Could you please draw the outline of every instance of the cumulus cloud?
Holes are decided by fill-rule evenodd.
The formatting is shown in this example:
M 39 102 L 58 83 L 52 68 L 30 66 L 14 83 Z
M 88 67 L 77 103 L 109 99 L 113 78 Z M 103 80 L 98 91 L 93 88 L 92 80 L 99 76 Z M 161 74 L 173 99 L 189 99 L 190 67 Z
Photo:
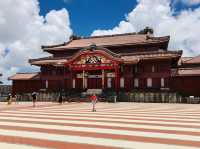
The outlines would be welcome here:
M 60 43 L 68 40 L 70 35 L 73 33 L 70 27 L 69 15 L 67 9 L 62 9 L 57 11 L 53 10 L 51 11 L 44 17 L 39 15 L 39 4 L 38 0 L 7 0 L 5 1 L 0 1 L 0 62 L 0 72 L 3 73 L 3 79 L 4 83 L 9 83 L 6 81 L 7 77 L 19 71 L 26 71 L 39 70 L 35 67 L 31 67 L 28 63 L 28 59 L 40 57 L 48 55 L 47 53 L 42 52 L 40 45 L 53 44 Z
M 93 36 L 98 35 L 106 35 L 104 34 L 109 35 L 122 33 L 135 32 L 135 30 L 134 26 L 132 26 L 129 22 L 125 21 L 121 21 L 118 26 L 112 29 L 108 30 L 102 30 L 98 29 L 100 30 L 95 30 L 92 34 Z
M 99 30 L 101 29 L 95 30 L 92 34 L 92 36 L 97 35 L 105 35 L 125 33 L 134 31 L 138 32 L 139 31 L 147 26 L 153 27 L 155 36 L 163 36 L 170 35 L 171 39 L 169 49 L 172 50 L 183 50 L 185 56 L 192 56 L 200 54 L 200 37 L 199 39 L 200 32 L 199 28 L 200 24 L 200 7 L 193 10 L 189 9 L 190 10 L 182 10 L 179 15 L 175 15 L 170 0 L 154 0 L 152 4 L 152 0 L 138 0 L 138 4 L 127 16 L 124 21 L 120 21 L 119 25 L 112 29 L 108 30 Z M 124 22 L 124 26 L 121 22 Z

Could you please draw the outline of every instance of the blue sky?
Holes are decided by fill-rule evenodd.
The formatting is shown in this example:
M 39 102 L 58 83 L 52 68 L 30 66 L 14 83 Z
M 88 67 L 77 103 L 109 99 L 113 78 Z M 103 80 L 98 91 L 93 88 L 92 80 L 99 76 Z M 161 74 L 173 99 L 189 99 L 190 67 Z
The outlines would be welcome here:
M 67 9 L 70 15 L 70 19 L 71 27 L 75 35 L 76 34 L 82 36 L 89 36 L 94 30 L 99 29 L 104 29 L 104 30 L 113 28 L 113 27 L 117 26 L 120 21 L 125 19 L 126 15 L 130 12 L 135 8 L 137 4 L 137 0 L 51 0 L 47 2 L 47 0 L 39 0 L 40 4 L 40 14 L 44 16 L 50 11 L 53 10 L 58 10 L 63 8 Z M 179 1 L 173 7 L 177 15 L 181 10 L 186 9 L 193 9 L 199 7 L 199 5 L 188 6 Z
M 96 29 L 109 29 L 114 27 L 118 25 L 119 22 L 125 18 L 125 15 L 129 13 L 134 8 L 136 4 L 136 0 L 68 0 L 68 2 L 64 2 L 64 0 L 51 0 L 47 2 L 47 0 L 40 0 L 40 11 L 41 15 L 45 16 L 45 14 L 54 9 L 58 10 L 62 8 L 66 8 L 68 11 L 70 15 L 71 28 L 72 28 L 74 33 L 83 36 L 88 36 Z

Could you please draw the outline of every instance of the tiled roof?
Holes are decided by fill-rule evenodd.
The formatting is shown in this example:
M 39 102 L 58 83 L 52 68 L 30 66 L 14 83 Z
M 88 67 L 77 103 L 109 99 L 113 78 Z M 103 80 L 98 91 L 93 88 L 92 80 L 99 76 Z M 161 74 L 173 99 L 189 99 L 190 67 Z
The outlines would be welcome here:
M 200 64 L 200 55 L 195 57 L 194 57 L 188 60 L 184 61 L 184 64 Z
M 67 62 L 67 59 L 58 59 L 60 60 L 56 59 L 51 59 L 47 60 L 36 60 L 31 62 L 32 65 L 61 65 Z
M 9 80 L 35 80 L 39 79 L 39 73 L 18 73 L 14 75 L 10 77 L 9 76 Z
M 200 76 L 200 68 L 179 68 L 177 72 L 176 76 Z
M 168 43 L 169 41 L 169 36 L 163 37 L 150 37 L 146 34 L 137 34 L 133 33 L 135 34 L 124 34 L 105 36 L 98 36 L 86 38 L 76 39 L 77 40 L 72 40 L 62 45 L 48 46 L 42 46 L 43 49 L 47 51 L 50 50 L 56 50 L 71 49 L 75 49 L 88 47 L 91 45 L 95 44 L 96 46 L 100 46 L 107 47 L 111 46 L 130 45 L 140 44 L 155 43 L 164 42 Z
M 127 61 L 136 61 L 150 59 L 160 59 L 173 58 L 177 58 L 181 56 L 182 52 L 183 51 L 156 51 L 152 52 L 145 52 L 135 53 L 131 55 L 122 56 L 121 58 L 126 62 Z
M 194 57 L 181 57 L 178 62 L 178 65 L 182 65 L 184 62 L 189 60 L 193 58 Z
M 131 64 L 135 64 L 139 62 L 140 60 L 153 59 L 165 59 L 174 58 L 178 58 L 182 55 L 182 51 L 152 51 L 150 52 L 140 52 L 128 54 L 114 56 L 113 58 L 115 58 L 121 61 L 121 59 L 124 63 Z M 64 58 L 65 57 L 60 58 L 56 57 L 56 58 L 51 57 L 47 57 L 45 58 L 30 60 L 30 63 L 33 65 L 61 65 L 61 66 L 69 61 L 70 61 L 70 57 Z M 106 52 L 111 55 L 111 53 L 109 53 L 109 51 L 104 50 L 104 52 Z M 84 52 L 83 50 L 82 52 Z M 112 55 L 113 57 L 113 54 Z

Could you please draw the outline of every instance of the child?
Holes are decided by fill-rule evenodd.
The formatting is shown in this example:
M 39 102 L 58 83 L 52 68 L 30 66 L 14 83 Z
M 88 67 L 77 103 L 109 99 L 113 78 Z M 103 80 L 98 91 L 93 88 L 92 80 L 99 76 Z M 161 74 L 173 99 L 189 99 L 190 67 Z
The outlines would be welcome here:
M 91 101 L 93 106 L 92 111 L 92 112 L 96 112 L 96 110 L 95 106 L 97 102 L 97 97 L 94 93 L 90 98 Z

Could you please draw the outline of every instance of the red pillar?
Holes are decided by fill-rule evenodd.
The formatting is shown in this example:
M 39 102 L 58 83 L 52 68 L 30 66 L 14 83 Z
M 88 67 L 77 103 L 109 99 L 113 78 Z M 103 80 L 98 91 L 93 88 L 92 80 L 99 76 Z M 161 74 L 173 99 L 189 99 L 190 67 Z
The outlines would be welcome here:
M 73 69 L 70 68 L 70 84 L 72 90 L 73 88 Z
M 105 70 L 102 70 L 102 89 L 105 89 Z
M 115 89 L 118 94 L 119 91 L 119 68 L 117 64 L 115 67 Z

